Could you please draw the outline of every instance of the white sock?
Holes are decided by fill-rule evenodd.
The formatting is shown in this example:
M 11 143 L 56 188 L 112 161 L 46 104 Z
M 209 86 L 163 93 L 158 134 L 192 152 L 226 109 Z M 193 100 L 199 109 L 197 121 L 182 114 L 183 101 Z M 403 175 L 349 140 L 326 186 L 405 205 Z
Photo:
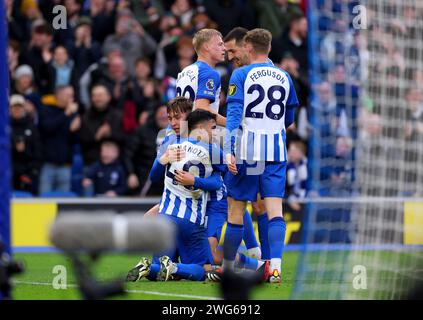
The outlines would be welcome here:
M 258 260 L 258 265 L 256 270 L 260 269 L 260 268 L 265 262 L 261 260 Z
M 257 259 L 261 259 L 261 251 L 260 247 L 256 247 L 248 249 L 247 250 L 247 254 L 245 255 L 249 255 L 247 256 Z
M 279 273 L 280 275 L 281 271 L 281 258 L 271 258 L 270 263 L 270 272 L 271 272 L 276 269 Z
M 174 267 L 172 270 L 171 274 L 175 274 L 178 270 L 177 264 L 175 262 Z

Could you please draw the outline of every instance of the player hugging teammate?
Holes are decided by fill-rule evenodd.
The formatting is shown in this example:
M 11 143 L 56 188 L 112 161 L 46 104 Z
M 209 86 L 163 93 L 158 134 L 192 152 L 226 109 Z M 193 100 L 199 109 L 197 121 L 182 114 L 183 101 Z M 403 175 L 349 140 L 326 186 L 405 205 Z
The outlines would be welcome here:
M 136 281 L 144 277 L 153 280 L 185 279 L 198 280 L 219 280 L 222 272 L 219 266 L 222 262 L 222 244 L 225 249 L 223 253 L 223 269 L 243 268 L 261 271 L 265 281 L 281 282 L 281 259 L 284 245 L 285 225 L 282 214 L 282 198 L 284 194 L 286 166 L 286 129 L 294 120 L 294 109 L 298 103 L 291 79 L 287 73 L 273 65 L 268 58 L 272 34 L 262 28 L 248 31 L 236 27 L 225 39 L 228 57 L 238 69 L 232 74 L 229 87 L 227 119 L 218 114 L 220 89 L 220 77 L 214 66 L 224 60 L 225 46 L 221 35 L 217 30 L 203 29 L 196 33 L 192 42 L 199 58 L 196 62 L 182 70 L 177 79 L 177 96 L 183 96 L 168 102 L 168 114 L 170 123 L 169 134 L 161 147 L 150 174 L 152 180 L 165 179 L 165 186 L 160 204 L 151 209 L 147 215 L 160 214 L 170 218 L 177 226 L 178 234 L 175 249 L 150 259 L 143 258 L 128 272 L 127 281 Z M 260 248 L 255 237 L 250 214 L 246 210 L 247 201 L 256 202 L 258 193 L 264 200 L 264 209 L 258 211 Z M 221 147 L 213 141 L 216 125 L 226 126 L 224 157 Z M 238 251 L 243 239 L 247 248 L 246 255 Z M 180 131 L 184 120 L 188 120 L 188 133 Z M 238 135 L 232 134 L 240 129 L 242 133 Z

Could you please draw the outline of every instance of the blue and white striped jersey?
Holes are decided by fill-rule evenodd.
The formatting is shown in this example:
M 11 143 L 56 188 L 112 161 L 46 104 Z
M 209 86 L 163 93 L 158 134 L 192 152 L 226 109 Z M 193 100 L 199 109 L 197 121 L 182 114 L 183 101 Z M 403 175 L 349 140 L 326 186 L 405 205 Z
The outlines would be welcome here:
M 206 99 L 210 101 L 210 107 L 218 113 L 219 107 L 219 99 L 221 88 L 221 82 L 219 73 L 213 68 L 204 62 L 200 61 L 197 61 L 183 69 L 178 75 L 176 83 L 176 96 L 183 96 L 194 102 L 199 99 Z M 195 102 L 194 107 L 195 109 Z
M 190 186 L 183 186 L 177 183 L 174 178 L 175 170 L 182 170 L 192 173 L 195 177 L 206 178 L 210 176 L 215 168 L 212 163 L 212 152 L 219 152 L 219 150 L 212 150 L 213 146 L 202 143 L 192 139 L 182 139 L 178 142 L 169 146 L 179 148 L 185 150 L 185 157 L 180 161 L 168 164 L 166 168 L 165 177 L 164 189 L 160 204 L 159 213 L 175 216 L 180 218 L 187 219 L 193 223 L 203 225 L 205 221 L 206 206 L 209 196 L 209 192 Z
M 267 62 L 265 63 L 257 63 L 242 67 L 234 71 L 230 80 L 228 93 L 227 130 L 232 131 L 239 128 L 243 131 L 240 140 L 236 142 L 239 148 L 236 152 L 242 160 L 283 162 L 287 160 L 286 149 L 286 140 L 285 117 L 287 110 L 298 106 L 298 101 L 293 83 L 288 73 Z M 234 147 L 235 141 L 230 141 L 231 147 Z

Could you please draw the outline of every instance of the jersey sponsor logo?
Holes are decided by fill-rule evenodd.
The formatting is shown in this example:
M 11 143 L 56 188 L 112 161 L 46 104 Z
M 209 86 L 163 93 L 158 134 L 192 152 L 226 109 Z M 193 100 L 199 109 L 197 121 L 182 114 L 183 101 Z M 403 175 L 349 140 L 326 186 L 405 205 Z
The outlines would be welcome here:
M 229 90 L 228 94 L 229 96 L 233 96 L 236 92 L 236 85 L 234 84 L 230 84 L 229 86 Z
M 206 86 L 208 90 L 213 90 L 215 86 L 214 83 L 213 79 L 209 79 L 206 83 Z

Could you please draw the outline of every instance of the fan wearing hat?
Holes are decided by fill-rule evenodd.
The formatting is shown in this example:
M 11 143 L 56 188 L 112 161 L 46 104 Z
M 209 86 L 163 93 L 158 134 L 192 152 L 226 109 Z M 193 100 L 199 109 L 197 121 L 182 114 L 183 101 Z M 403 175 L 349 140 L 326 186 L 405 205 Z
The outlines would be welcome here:
M 32 119 L 28 116 L 25 110 L 25 98 L 21 95 L 12 95 L 10 98 L 11 135 L 11 143 L 13 166 L 13 186 L 14 190 L 18 190 L 30 192 L 33 194 L 37 193 L 38 178 L 41 158 L 41 149 L 39 133 L 37 128 L 33 123 Z

